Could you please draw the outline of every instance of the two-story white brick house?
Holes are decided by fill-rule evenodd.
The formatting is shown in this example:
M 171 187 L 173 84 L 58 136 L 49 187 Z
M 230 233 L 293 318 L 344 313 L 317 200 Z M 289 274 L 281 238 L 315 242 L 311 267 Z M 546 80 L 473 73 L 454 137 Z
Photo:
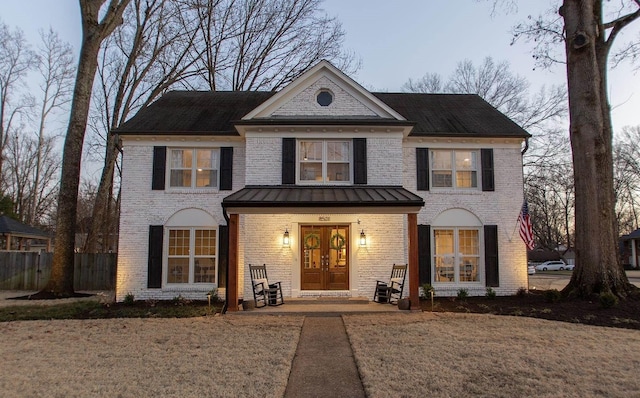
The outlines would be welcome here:
M 420 283 L 432 283 L 438 295 L 454 295 L 463 287 L 473 295 L 484 295 L 488 286 L 504 296 L 527 286 L 526 249 L 516 232 L 517 219 L 523 200 L 521 147 L 529 134 L 476 95 L 371 93 L 324 60 L 279 92 L 169 92 L 117 129 L 123 144 L 122 196 L 116 296 L 120 301 L 130 292 L 137 299 L 169 299 L 179 296 L 202 299 L 214 287 L 228 299 L 230 312 L 237 309 L 239 299 L 253 299 L 248 264 L 266 264 L 270 279 L 281 281 L 285 298 L 328 295 L 373 297 L 376 280 L 387 280 L 393 263 L 408 263 L 407 294 L 416 309 Z

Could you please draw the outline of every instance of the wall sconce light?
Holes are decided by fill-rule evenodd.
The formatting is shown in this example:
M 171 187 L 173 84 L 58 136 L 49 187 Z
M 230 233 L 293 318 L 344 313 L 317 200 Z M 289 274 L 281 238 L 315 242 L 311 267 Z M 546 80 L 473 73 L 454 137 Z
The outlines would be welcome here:
M 366 233 L 365 235 L 364 230 L 361 230 L 359 242 L 359 246 L 362 247 L 366 247 Z
M 290 247 L 290 241 L 288 229 L 285 229 L 285 231 L 283 235 L 283 247 Z

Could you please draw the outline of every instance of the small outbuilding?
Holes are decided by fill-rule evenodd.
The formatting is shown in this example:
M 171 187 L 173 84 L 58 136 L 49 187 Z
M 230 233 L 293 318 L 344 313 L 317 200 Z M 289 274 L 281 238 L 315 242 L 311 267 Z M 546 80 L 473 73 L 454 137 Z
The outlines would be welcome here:
M 622 263 L 626 268 L 636 269 L 640 268 L 640 228 L 628 234 L 621 236 L 619 240 L 619 244 L 620 248 Z
M 6 215 L 0 216 L 0 250 L 9 251 L 39 251 L 44 250 L 47 252 L 51 252 L 51 239 L 48 233 L 34 227 L 22 223 Z

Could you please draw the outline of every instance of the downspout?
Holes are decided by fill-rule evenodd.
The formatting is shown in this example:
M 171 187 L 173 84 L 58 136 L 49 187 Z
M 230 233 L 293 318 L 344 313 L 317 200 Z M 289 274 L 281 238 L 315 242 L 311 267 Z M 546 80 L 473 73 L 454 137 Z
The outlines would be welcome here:
M 527 136 L 525 139 L 525 146 L 522 150 L 521 152 L 521 156 L 525 156 L 524 155 L 527 151 L 529 147 L 529 139 Z
M 225 294 L 225 301 L 221 313 L 223 316 L 227 312 L 229 301 L 228 303 L 228 298 L 229 274 L 229 257 L 228 253 L 229 249 L 227 248 L 227 257 L 225 277 L 225 284 L 227 292 Z M 229 223 L 230 221 L 224 201 L 222 204 L 223 216 L 226 222 L 227 227 L 229 227 Z M 228 243 L 229 238 L 227 237 L 227 247 L 229 242 Z

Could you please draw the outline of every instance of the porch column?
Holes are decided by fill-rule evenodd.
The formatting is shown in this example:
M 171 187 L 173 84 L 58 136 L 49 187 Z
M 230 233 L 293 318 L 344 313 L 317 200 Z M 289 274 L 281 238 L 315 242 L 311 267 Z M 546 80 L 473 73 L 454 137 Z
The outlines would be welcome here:
M 417 213 L 407 213 L 408 223 L 408 254 L 409 264 L 408 262 L 409 270 L 409 296 L 411 310 L 420 310 L 419 293 L 419 271 L 418 248 Z
M 239 218 L 238 214 L 231 214 L 229 217 L 229 238 L 228 261 L 228 269 L 227 273 L 228 277 L 228 282 L 226 288 L 227 301 L 228 305 L 227 311 L 234 312 L 238 311 L 238 218 Z

